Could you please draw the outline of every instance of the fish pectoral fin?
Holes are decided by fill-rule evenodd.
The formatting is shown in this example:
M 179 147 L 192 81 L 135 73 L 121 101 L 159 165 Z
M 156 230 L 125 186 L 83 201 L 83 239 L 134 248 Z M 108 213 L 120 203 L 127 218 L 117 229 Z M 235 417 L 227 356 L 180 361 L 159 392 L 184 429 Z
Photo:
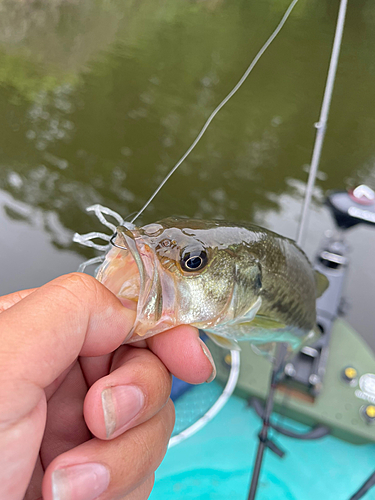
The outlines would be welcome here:
M 205 331 L 205 332 L 213 342 L 221 347 L 226 349 L 240 351 L 241 349 L 236 340 L 223 337 L 220 336 L 206 330 Z
M 261 355 L 270 359 L 273 358 L 274 351 L 275 347 L 275 342 L 271 342 L 264 344 L 259 344 L 261 345 L 251 343 L 251 347 L 254 352 L 259 355 Z
M 316 298 L 319 298 L 326 291 L 329 286 L 329 281 L 327 277 L 323 274 L 316 270 L 314 272 L 316 287 Z
M 229 321 L 226 324 L 232 327 L 233 326 L 240 324 L 246 323 L 253 322 L 254 319 L 262 304 L 262 300 L 259 296 L 252 306 L 248 309 L 244 315 L 240 316 Z
M 315 327 L 311 330 L 303 337 L 301 337 L 299 344 L 293 347 L 289 345 L 286 361 L 288 361 L 295 355 L 304 347 L 313 347 L 316 342 L 318 341 L 322 334 L 322 332 L 316 324 Z
M 322 333 L 322 332 L 318 326 L 316 324 L 315 326 L 306 336 L 303 341 L 303 346 L 311 346 L 321 337 Z
M 276 329 L 279 330 L 286 328 L 286 325 L 278 321 L 263 315 L 256 315 L 254 319 L 252 321 L 252 326 L 255 327 L 263 329 L 272 330 Z

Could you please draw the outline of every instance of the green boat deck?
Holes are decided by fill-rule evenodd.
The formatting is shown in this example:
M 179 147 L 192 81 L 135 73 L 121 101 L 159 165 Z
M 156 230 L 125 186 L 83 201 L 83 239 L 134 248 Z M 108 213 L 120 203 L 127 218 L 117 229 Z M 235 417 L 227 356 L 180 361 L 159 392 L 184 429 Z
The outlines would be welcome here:
M 306 425 L 324 424 L 331 429 L 332 434 L 316 441 L 306 441 L 289 438 L 272 432 L 279 447 L 287 453 L 282 459 L 266 449 L 256 500 L 349 500 L 375 469 L 375 425 L 366 423 L 361 414 L 361 408 L 371 402 L 375 369 L 375 359 L 373 353 L 355 331 L 345 322 L 337 320 L 333 328 L 330 349 L 323 389 L 313 403 L 299 398 L 287 397 L 281 391 L 276 396 L 276 409 L 283 405 L 283 413 L 292 416 L 293 420 L 283 417 L 282 425 L 301 432 L 307 429 Z M 254 396 L 264 399 L 267 393 L 270 370 L 270 364 L 265 358 L 254 353 L 248 343 L 242 345 L 240 374 L 237 386 L 237 395 L 232 396 L 220 413 L 196 434 L 168 450 L 166 457 L 156 474 L 156 484 L 150 500 L 184 499 L 223 500 L 246 500 L 258 441 L 257 436 L 262 423 L 255 411 L 248 407 L 245 397 Z M 229 368 L 225 361 L 228 352 L 211 343 L 209 347 L 214 356 L 218 371 L 218 381 L 194 387 L 175 402 L 177 419 L 175 433 L 185 428 L 192 413 L 203 415 L 221 393 L 222 388 L 219 382 L 227 379 Z M 353 386 L 342 380 L 342 370 L 347 366 L 354 366 L 358 373 L 358 380 Z M 362 388 L 361 377 L 370 377 L 368 400 L 358 397 L 358 391 Z M 375 500 L 375 489 L 368 492 L 364 500 Z M 278 424 L 281 417 L 274 413 L 273 418 Z

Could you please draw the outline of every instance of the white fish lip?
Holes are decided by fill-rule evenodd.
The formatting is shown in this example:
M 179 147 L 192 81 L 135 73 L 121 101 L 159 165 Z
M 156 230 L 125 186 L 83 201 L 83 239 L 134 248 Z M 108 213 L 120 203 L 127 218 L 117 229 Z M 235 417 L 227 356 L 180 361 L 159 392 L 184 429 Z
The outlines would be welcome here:
M 118 240 L 114 242 L 119 245 L 123 242 L 125 247 L 131 254 L 138 268 L 140 280 L 140 287 L 137 308 L 137 316 L 136 321 L 126 341 L 131 342 L 148 337 L 147 333 L 152 329 L 162 316 L 163 308 L 163 295 L 157 263 L 157 258 L 153 250 L 141 236 L 136 228 L 134 231 L 121 226 L 117 228 Z
M 115 295 L 121 300 L 126 307 L 134 308 L 127 302 L 132 301 L 135 305 L 134 301 L 138 301 L 140 284 L 138 268 L 133 257 L 127 248 L 118 245 L 112 247 L 106 255 L 103 263 L 98 270 L 96 274 L 96 279 L 109 289 Z
M 141 254 L 138 247 L 136 243 L 136 239 L 138 235 L 134 235 L 133 231 L 123 226 L 119 226 L 117 229 L 117 236 L 114 243 L 114 246 L 121 248 L 130 252 L 138 268 L 139 273 L 140 277 L 140 289 L 139 296 L 143 295 L 144 290 L 145 286 L 145 279 L 146 271 L 144 263 L 142 259 Z

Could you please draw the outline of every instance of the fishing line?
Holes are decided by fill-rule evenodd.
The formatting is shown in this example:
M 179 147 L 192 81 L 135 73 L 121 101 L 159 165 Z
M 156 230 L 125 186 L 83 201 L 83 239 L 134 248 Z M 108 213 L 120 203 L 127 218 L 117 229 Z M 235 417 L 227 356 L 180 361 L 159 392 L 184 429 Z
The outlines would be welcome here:
M 194 149 L 217 114 L 234 95 L 243 84 L 261 57 L 281 30 L 298 1 L 299 0 L 293 0 L 278 25 L 274 31 L 252 61 L 243 75 L 236 85 L 214 110 L 206 121 L 196 138 L 186 152 L 171 170 L 141 209 L 131 221 L 132 223 L 143 213 L 160 191 L 173 174 Z M 216 416 L 226 403 L 232 394 L 236 386 L 239 374 L 240 360 L 238 351 L 231 351 L 231 369 L 227 383 L 221 395 L 212 407 L 199 419 L 187 428 L 175 436 L 172 437 L 169 443 L 169 447 L 174 446 L 197 432 Z
M 196 146 L 217 114 L 234 95 L 243 84 L 261 57 L 279 33 L 290 15 L 298 0 L 293 0 L 286 11 L 276 28 L 256 55 L 241 78 L 235 86 L 213 111 L 208 118 L 196 138 L 186 152 L 171 170 L 141 209 L 131 220 L 131 224 L 144 212 L 169 179 L 182 163 L 190 154 Z M 218 413 L 228 400 L 233 392 L 238 379 L 240 362 L 238 352 L 232 350 L 231 355 L 232 360 L 231 369 L 227 383 L 221 395 L 213 406 L 199 419 L 193 424 L 183 431 L 171 439 L 170 446 L 172 446 L 194 434 L 205 425 Z M 110 245 L 99 245 L 92 242 L 93 238 L 102 238 L 107 244 L 109 237 L 102 233 L 90 233 L 86 235 L 74 234 L 74 241 L 101 250 L 105 250 Z M 105 219 L 104 215 L 109 215 L 115 218 L 120 224 L 124 222 L 120 215 L 106 207 L 96 205 L 87 209 L 94 212 L 101 222 L 109 228 L 113 230 L 114 226 Z M 104 256 L 99 256 L 81 264 L 79 270 L 83 272 L 87 265 L 94 264 L 102 261 Z
M 261 57 L 279 33 L 284 25 L 296 4 L 297 4 L 298 0 L 293 0 L 276 28 L 257 54 L 241 78 L 235 86 L 214 110 L 206 121 L 196 138 L 186 152 L 170 171 L 141 209 L 131 221 L 132 223 L 143 213 L 173 174 L 183 162 L 190 154 L 196 146 L 217 114 L 234 95 L 243 84 Z
M 290 15 L 298 0 L 293 0 L 279 23 L 274 31 L 252 61 L 243 75 L 236 85 L 214 110 L 206 121 L 196 138 L 186 152 L 171 170 L 141 209 L 132 219 L 131 224 L 144 212 L 169 179 L 182 163 L 186 159 L 196 146 L 217 114 L 239 89 L 243 84 L 261 57 L 279 33 Z M 222 394 L 215 404 L 207 411 L 205 415 L 187 429 L 178 435 L 171 441 L 170 446 L 182 441 L 196 432 L 201 428 L 219 412 L 229 398 L 233 391 L 237 381 L 239 369 L 239 356 L 235 351 L 232 355 L 232 364 L 230 376 L 226 386 Z M 97 205 L 89 208 L 89 210 L 93 210 L 101 222 L 111 229 L 113 225 L 105 219 L 104 214 L 114 217 L 117 221 L 122 220 L 121 216 L 107 208 Z M 101 233 L 91 233 L 81 236 L 76 234 L 74 240 L 87 246 L 95 247 L 99 249 L 103 250 L 106 245 L 101 246 L 92 243 L 92 238 L 101 238 L 108 242 L 108 235 Z M 311 167 L 308 186 L 305 199 L 305 204 L 308 208 L 310 202 L 307 197 L 312 190 L 316 175 L 316 170 Z M 326 118 L 322 113 L 319 124 L 317 139 L 322 134 L 318 132 L 323 132 L 324 137 Z M 98 262 L 102 260 L 102 255 L 85 263 L 85 265 Z M 304 228 L 305 222 L 302 218 L 300 228 Z M 312 179 L 312 188 L 308 187 L 311 183 L 310 179 Z M 330 98 L 328 101 L 328 109 L 329 107 Z

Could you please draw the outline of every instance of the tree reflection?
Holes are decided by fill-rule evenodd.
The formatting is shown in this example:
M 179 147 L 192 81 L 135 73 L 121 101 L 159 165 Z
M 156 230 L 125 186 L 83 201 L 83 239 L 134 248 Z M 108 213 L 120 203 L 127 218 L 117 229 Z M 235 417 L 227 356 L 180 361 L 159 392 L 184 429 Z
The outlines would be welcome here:
M 0 186 L 30 205 L 55 213 L 63 226 L 73 231 L 84 232 L 99 226 L 83 210 L 92 203 L 106 204 L 124 216 L 137 210 L 188 147 L 213 109 L 234 85 L 277 23 L 288 2 L 192 2 L 166 2 L 66 1 L 13 2 L 2 0 L 0 5 L 0 102 L 2 117 L 0 122 L 2 171 Z M 278 210 L 280 195 L 295 193 L 291 179 L 306 181 L 304 166 L 310 161 L 314 135 L 313 123 L 318 119 L 337 13 L 323 3 L 313 7 L 302 3 L 242 89 L 220 113 L 197 148 L 163 190 L 143 219 L 148 221 L 174 214 L 207 217 L 223 217 L 235 220 L 254 219 L 261 210 Z M 375 82 L 372 48 L 375 33 L 367 32 L 365 41 L 361 35 L 375 9 L 370 2 L 363 2 L 366 16 L 348 17 L 341 60 L 322 164 L 327 177 L 318 182 L 323 190 L 367 178 L 373 167 L 374 102 Z

